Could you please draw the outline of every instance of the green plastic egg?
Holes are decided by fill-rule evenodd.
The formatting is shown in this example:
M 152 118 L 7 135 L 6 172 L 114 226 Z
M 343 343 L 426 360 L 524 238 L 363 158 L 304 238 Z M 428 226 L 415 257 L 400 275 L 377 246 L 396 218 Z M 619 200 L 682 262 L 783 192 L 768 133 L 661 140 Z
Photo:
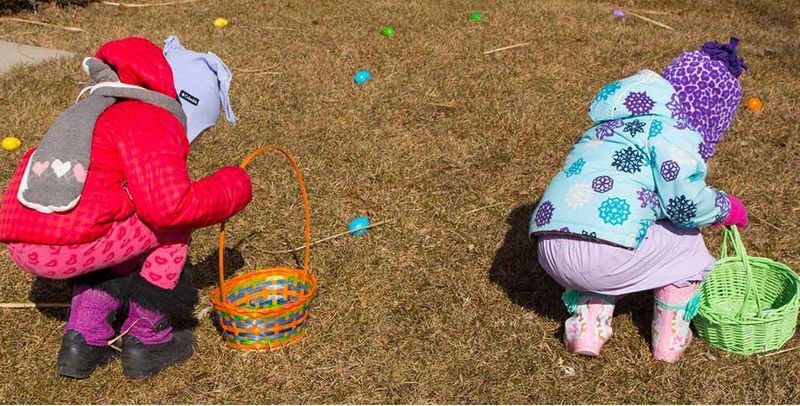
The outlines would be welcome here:
M 395 30 L 390 26 L 386 26 L 382 28 L 381 33 L 382 35 L 387 37 L 391 37 L 395 36 Z

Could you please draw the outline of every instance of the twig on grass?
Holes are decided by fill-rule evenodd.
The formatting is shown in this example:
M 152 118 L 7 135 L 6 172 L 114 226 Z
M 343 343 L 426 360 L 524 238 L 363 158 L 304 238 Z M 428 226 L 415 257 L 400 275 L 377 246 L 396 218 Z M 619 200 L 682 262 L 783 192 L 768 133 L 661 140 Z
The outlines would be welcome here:
M 787 349 L 758 356 L 758 358 L 763 358 L 788 352 L 798 349 L 800 349 L 800 346 L 795 346 L 797 347 L 794 347 Z
M 0 20 L 10 21 L 30 24 L 42 26 L 47 27 L 56 28 L 71 32 L 84 32 L 83 29 L 76 27 L 62 26 L 31 20 L 12 17 L 2 17 Z
M 450 108 L 454 108 L 458 107 L 456 103 L 452 102 L 438 103 L 440 102 L 426 102 L 427 106 L 428 105 L 439 107 Z
M 633 16 L 643 20 L 650 23 L 669 30 L 675 31 L 675 29 L 667 25 L 660 22 L 630 11 L 625 11 L 625 13 Z
M 507 46 L 490 50 L 484 51 L 483 54 L 485 55 L 493 53 L 502 51 L 521 47 L 527 46 L 531 43 L 526 42 L 525 43 L 521 43 Z
M 470 210 L 461 214 L 459 217 L 461 217 L 478 212 L 479 211 L 498 206 L 499 206 L 505 203 L 502 202 L 480 207 L 475 209 Z
M 783 231 L 783 229 L 767 221 L 760 217 L 755 215 L 756 214 L 749 213 L 750 217 L 751 216 L 760 222 L 761 222 L 773 228 L 778 231 Z
M 0 308 L 15 309 L 41 308 L 67 308 L 71 307 L 69 303 L 44 303 L 22 302 L 13 302 L 9 303 L 0 303 Z
M 247 74 L 262 75 L 279 75 L 283 73 L 283 72 L 278 71 L 262 70 L 260 70 L 239 69 L 234 71 Z
M 632 11 L 634 11 L 640 13 L 655 15 L 668 15 L 673 13 L 674 12 L 665 11 L 661 11 L 645 9 L 636 9 Z
M 141 319 L 136 319 L 125 331 L 119 332 L 121 333 L 117 336 L 108 341 L 108 345 L 113 349 L 121 353 L 122 349 L 118 347 L 113 344 L 120 339 L 130 331 Z
M 148 7 L 169 6 L 186 4 L 196 2 L 200 0 L 181 0 L 179 1 L 173 1 L 161 3 L 125 3 L 109 1 L 103 1 L 102 4 L 106 5 L 119 7 L 126 8 L 141 8 Z
M 301 31 L 300 29 L 290 28 L 280 27 L 276 27 L 266 26 L 264 27 L 259 27 L 259 29 L 268 30 L 275 30 L 294 31 Z
M 346 235 L 350 233 L 350 230 L 332 235 L 310 243 L 310 248 L 318 244 Z M 266 253 L 271 254 L 278 254 L 291 253 L 299 251 L 304 249 L 305 245 L 291 249 L 279 251 L 266 251 Z M 392 219 L 369 224 L 368 226 L 359 228 L 359 230 L 365 230 L 385 224 L 394 221 Z

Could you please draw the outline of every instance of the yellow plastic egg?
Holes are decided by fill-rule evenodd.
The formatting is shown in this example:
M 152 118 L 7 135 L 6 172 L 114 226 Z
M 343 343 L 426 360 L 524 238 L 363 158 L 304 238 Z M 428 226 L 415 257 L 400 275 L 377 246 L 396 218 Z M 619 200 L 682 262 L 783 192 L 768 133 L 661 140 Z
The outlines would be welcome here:
M 222 28 L 228 25 L 228 23 L 229 23 L 227 19 L 221 17 L 217 17 L 213 22 L 213 25 L 218 28 Z
M 7 151 L 13 151 L 19 148 L 21 144 L 21 140 L 15 137 L 6 137 L 2 139 L 2 148 Z

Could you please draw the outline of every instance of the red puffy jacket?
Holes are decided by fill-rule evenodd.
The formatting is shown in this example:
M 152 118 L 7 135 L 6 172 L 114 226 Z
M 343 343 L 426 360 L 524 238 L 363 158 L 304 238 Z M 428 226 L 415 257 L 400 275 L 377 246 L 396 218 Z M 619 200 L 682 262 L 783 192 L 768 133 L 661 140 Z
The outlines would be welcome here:
M 251 182 L 246 172 L 238 167 L 226 167 L 199 181 L 191 181 L 187 166 L 189 146 L 185 130 L 178 120 L 166 110 L 140 101 L 124 100 L 113 105 L 100 116 L 95 126 L 88 174 L 80 200 L 74 209 L 63 213 L 44 214 L 21 205 L 17 198 L 20 182 L 33 150 L 27 153 L 18 167 L 4 196 L 0 208 L 0 241 L 55 245 L 71 245 L 93 241 L 108 232 L 112 223 L 126 219 L 134 213 L 155 231 L 189 230 L 219 223 L 243 209 L 252 198 Z M 114 68 L 123 83 L 135 85 L 176 97 L 171 69 L 160 48 L 148 40 L 140 38 L 128 38 L 103 44 L 95 56 Z

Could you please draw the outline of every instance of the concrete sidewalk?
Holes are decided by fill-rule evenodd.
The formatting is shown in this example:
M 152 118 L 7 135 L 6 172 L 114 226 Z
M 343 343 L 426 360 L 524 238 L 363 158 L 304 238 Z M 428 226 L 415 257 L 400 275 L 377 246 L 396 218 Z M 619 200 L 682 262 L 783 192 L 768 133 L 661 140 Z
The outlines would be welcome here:
M 49 59 L 74 56 L 72 52 L 51 49 L 33 46 L 23 45 L 0 40 L 0 74 L 7 72 L 13 66 L 20 64 L 34 64 Z

